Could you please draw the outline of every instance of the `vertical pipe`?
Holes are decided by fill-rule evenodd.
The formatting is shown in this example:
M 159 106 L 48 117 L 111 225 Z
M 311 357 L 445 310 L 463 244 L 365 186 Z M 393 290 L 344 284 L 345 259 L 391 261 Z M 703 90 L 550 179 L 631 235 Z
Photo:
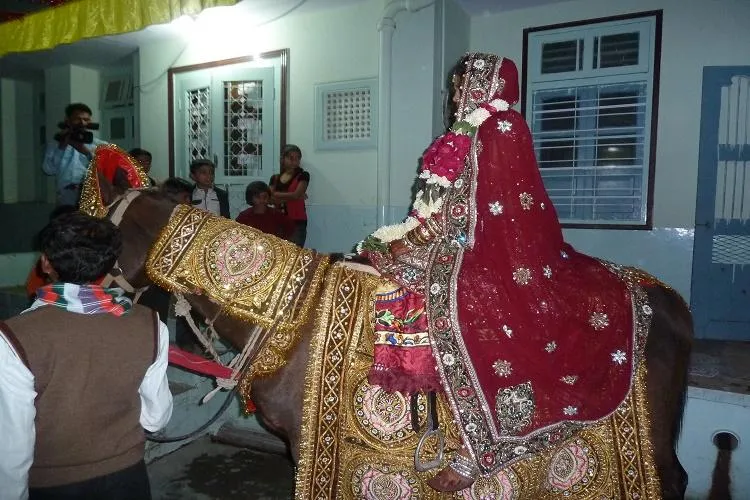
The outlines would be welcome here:
M 380 52 L 379 63 L 379 104 L 378 127 L 377 156 L 377 181 L 376 198 L 377 208 L 376 219 L 378 228 L 386 223 L 390 202 L 391 141 L 390 137 L 391 109 L 392 42 L 396 27 L 395 16 L 402 11 L 416 12 L 433 4 L 435 0 L 394 0 L 387 4 L 378 24 Z

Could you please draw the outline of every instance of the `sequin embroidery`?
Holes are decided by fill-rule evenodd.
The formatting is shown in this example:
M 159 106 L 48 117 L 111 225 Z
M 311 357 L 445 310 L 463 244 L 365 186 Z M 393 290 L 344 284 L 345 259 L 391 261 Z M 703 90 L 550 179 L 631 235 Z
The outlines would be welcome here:
M 498 360 L 493 363 L 493 368 L 496 374 L 500 377 L 505 378 L 511 375 L 512 369 L 511 363 L 505 360 Z
M 574 385 L 579 377 L 575 375 L 566 375 L 568 376 L 563 376 L 560 380 L 564 383 L 568 385 Z
M 606 313 L 595 312 L 590 315 L 589 323 L 595 330 L 600 331 L 606 328 L 609 324 L 609 319 Z
M 535 410 L 535 400 L 532 386 L 530 382 L 524 382 L 524 383 L 498 390 L 496 398 L 496 403 L 495 408 L 497 413 L 498 419 L 502 426 L 501 431 L 501 435 L 515 435 L 520 433 L 522 429 L 531 424 L 531 420 Z
M 612 353 L 611 352 L 612 360 L 613 362 L 618 364 L 620 365 L 624 364 L 627 359 L 626 355 L 623 351 L 619 350 L 618 350 Z
M 512 128 L 512 123 L 506 120 L 501 120 L 503 121 L 498 121 L 498 123 L 497 127 L 500 132 L 503 133 L 509 132 Z
M 531 271 L 527 268 L 517 268 L 513 273 L 513 280 L 519 285 L 526 285 L 530 282 L 532 278 Z
M 503 206 L 497 201 L 495 201 L 491 203 L 490 202 L 489 207 L 490 213 L 495 216 L 500 215 L 503 213 Z
M 533 197 L 528 193 L 524 192 L 519 195 L 519 197 L 520 203 L 523 209 L 528 211 L 529 210 L 530 210 L 534 202 L 533 201 Z

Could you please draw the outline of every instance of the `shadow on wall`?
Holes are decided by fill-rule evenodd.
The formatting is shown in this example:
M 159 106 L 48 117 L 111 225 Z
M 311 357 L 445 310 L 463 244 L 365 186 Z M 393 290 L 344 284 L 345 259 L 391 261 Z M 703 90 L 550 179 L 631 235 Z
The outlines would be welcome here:
M 50 213 L 54 210 L 55 204 L 27 203 L 0 204 L 0 219 L 3 225 L 3 236 L 0 240 L 0 254 L 31 252 L 33 248 L 33 242 L 36 235 L 48 222 Z

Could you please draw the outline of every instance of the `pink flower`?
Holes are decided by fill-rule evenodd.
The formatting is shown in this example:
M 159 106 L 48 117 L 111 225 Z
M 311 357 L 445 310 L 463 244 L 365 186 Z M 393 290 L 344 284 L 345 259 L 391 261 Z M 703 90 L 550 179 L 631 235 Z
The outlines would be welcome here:
M 471 138 L 467 135 L 450 132 L 436 139 L 423 156 L 422 170 L 427 170 L 434 174 L 445 178 L 452 182 L 457 178 L 463 170 L 465 159 L 471 147 Z

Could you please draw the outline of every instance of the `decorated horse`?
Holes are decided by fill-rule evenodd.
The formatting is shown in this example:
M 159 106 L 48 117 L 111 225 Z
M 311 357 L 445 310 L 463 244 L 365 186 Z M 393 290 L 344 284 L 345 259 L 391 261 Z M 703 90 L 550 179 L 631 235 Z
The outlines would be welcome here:
M 643 271 L 592 259 L 563 244 L 556 216 L 536 171 L 517 170 L 534 159 L 526 123 L 508 107 L 518 99 L 514 65 L 490 55 L 469 55 L 458 76 L 457 124 L 426 153 L 415 210 L 403 225 L 377 231 L 359 247 L 374 266 L 342 262 L 191 207 L 177 204 L 153 189 L 121 191 L 92 169 L 85 184 L 80 207 L 93 215 L 110 217 L 122 230 L 125 245 L 117 267 L 120 280 L 136 291 L 154 282 L 184 298 L 218 334 L 241 351 L 233 370 L 244 399 L 251 397 L 265 425 L 286 439 L 297 466 L 296 498 L 683 498 L 688 479 L 675 454 L 684 402 L 693 323 L 686 304 L 676 292 Z M 483 233 L 496 235 L 495 257 L 507 247 L 492 269 L 508 286 L 492 288 L 494 277 L 482 273 L 467 281 L 490 295 L 462 295 L 474 253 L 482 253 Z M 531 244 L 519 230 L 526 223 L 547 228 Z M 515 318 L 486 329 L 476 327 L 491 314 Z M 424 377 L 410 385 L 410 364 Z M 538 257 L 544 265 L 518 264 L 521 254 L 527 263 Z M 549 310 L 553 321 L 538 320 Z M 552 254 L 544 250 L 550 244 L 558 245 Z M 495 350 L 505 341 L 500 360 Z M 387 385 L 410 387 L 408 392 Z

